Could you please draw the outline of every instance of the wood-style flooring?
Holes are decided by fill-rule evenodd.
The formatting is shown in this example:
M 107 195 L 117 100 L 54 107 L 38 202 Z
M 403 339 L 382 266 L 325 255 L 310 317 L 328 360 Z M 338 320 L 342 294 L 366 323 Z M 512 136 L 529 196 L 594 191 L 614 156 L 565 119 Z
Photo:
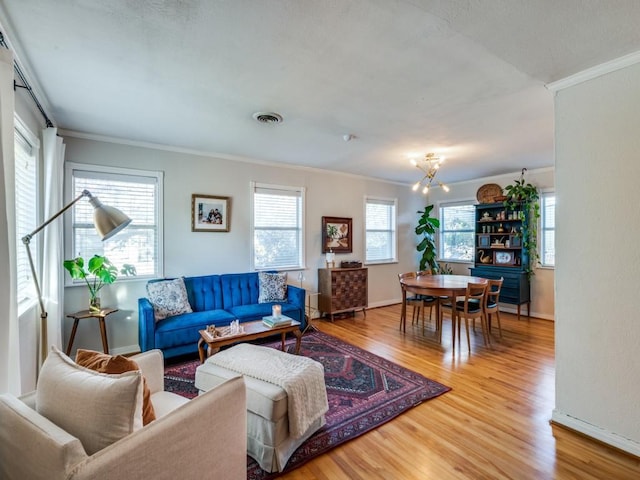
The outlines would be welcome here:
M 409 317 L 406 334 L 399 331 L 400 305 L 367 310 L 366 319 L 361 312 L 350 318 L 313 321 L 317 328 L 451 387 L 452 391 L 409 410 L 395 419 L 312 460 L 280 478 L 289 480 L 392 479 L 474 479 L 640 479 L 640 460 L 573 432 L 549 423 L 554 404 L 555 375 L 554 358 L 554 322 L 524 316 L 518 321 L 515 315 L 502 313 L 503 338 L 499 339 L 495 320 L 493 324 L 492 348 L 484 347 L 479 322 L 471 340 L 472 354 L 468 353 L 464 331 L 462 347 L 452 352 L 450 320 L 445 317 L 442 346 L 436 343 L 433 324 L 413 326 Z

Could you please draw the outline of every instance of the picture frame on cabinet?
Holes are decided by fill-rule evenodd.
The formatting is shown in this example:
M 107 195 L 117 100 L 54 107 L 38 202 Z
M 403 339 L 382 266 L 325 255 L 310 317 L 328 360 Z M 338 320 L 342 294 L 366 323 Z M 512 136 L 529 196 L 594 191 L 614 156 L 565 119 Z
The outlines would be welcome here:
M 516 257 L 514 251 L 505 250 L 493 251 L 493 265 L 505 265 L 507 266 L 516 264 Z
M 522 237 L 518 235 L 514 235 L 512 234 L 510 235 L 509 236 L 509 244 L 511 248 L 521 248 L 522 246 Z
M 478 236 L 478 246 L 481 248 L 489 248 L 491 245 L 490 235 L 481 234 L 479 235 Z

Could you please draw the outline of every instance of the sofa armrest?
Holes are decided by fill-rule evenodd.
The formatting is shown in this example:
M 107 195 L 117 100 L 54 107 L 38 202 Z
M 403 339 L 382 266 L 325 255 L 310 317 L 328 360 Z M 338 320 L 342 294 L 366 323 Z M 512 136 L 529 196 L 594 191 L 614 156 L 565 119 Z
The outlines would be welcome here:
M 138 303 L 138 325 L 140 350 L 143 352 L 155 348 L 155 318 L 152 303 L 146 298 L 139 298 Z
M 138 364 L 142 373 L 145 378 L 151 394 L 164 391 L 164 359 L 162 351 L 158 349 L 153 349 L 133 356 L 130 358 Z
M 8 480 L 26 479 L 39 480 L 47 480 L 66 479 L 68 473 L 79 463 L 88 458 L 80 441 L 16 398 L 8 394 L 1 394 L 0 399 L 0 478 Z
M 120 480 L 126 478 L 222 478 L 231 480 L 246 479 L 247 428 L 246 423 L 246 391 L 243 377 L 236 377 L 192 400 L 176 410 L 100 451 L 76 467 L 75 475 L 68 477 L 74 480 L 94 479 L 109 480 Z
M 294 305 L 300 309 L 300 329 L 303 330 L 306 328 L 306 290 L 302 288 L 291 285 L 287 285 L 287 303 Z

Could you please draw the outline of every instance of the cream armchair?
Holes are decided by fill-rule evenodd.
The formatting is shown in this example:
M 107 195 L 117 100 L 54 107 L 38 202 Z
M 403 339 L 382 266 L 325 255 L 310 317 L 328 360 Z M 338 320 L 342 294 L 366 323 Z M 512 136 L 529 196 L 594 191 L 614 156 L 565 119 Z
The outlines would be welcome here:
M 117 480 L 153 478 L 203 478 L 246 479 L 246 395 L 243 377 L 236 377 L 192 400 L 164 391 L 164 369 L 162 351 L 152 350 L 134 357 L 146 379 L 152 394 L 151 398 L 157 418 L 151 423 L 88 457 L 79 440 L 35 411 L 35 393 L 18 398 L 8 394 L 0 394 L 0 478 L 8 480 L 25 480 L 86 479 Z

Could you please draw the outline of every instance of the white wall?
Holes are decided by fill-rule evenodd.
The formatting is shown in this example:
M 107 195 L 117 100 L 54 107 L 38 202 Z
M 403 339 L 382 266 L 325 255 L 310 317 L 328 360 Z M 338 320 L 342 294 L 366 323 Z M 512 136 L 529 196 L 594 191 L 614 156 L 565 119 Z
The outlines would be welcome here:
M 556 287 L 556 407 L 552 419 L 640 456 L 640 330 L 638 292 L 640 280 L 638 237 L 640 230 L 640 157 L 640 65 L 634 65 L 559 91 L 556 95 L 556 157 L 557 225 L 556 240 L 557 264 Z
M 554 270 L 547 268 L 536 268 L 530 280 L 531 286 L 531 315 L 540 318 L 553 320 L 555 316 L 554 279 Z M 520 177 L 520 171 L 514 173 L 469 181 L 450 185 L 451 191 L 447 193 L 436 187 L 429 195 L 430 203 L 439 204 L 445 202 L 451 202 L 467 200 L 477 203 L 476 194 L 478 189 L 484 184 L 495 183 L 504 188 Z M 554 173 L 553 168 L 530 170 L 525 173 L 525 179 L 540 189 L 554 189 Z M 468 275 L 473 263 L 449 263 L 455 273 Z M 505 305 L 503 309 L 507 311 L 516 311 L 516 309 Z M 523 307 L 522 313 L 526 313 L 526 307 Z
M 250 271 L 250 181 L 306 187 L 306 264 L 304 287 L 313 292 L 317 288 L 317 268 L 324 267 L 324 257 L 321 251 L 321 216 L 352 217 L 354 237 L 352 254 L 335 255 L 337 263 L 345 259 L 364 260 L 363 216 L 365 195 L 398 199 L 399 264 L 369 265 L 369 306 L 378 306 L 402 300 L 396 273 L 417 269 L 414 230 L 417 217 L 416 211 L 424 206 L 422 198 L 414 194 L 407 186 L 314 170 L 265 165 L 85 139 L 66 136 L 66 161 L 82 163 L 164 171 L 164 275 L 168 277 Z M 106 319 L 110 349 L 117 354 L 137 350 L 137 298 L 145 295 L 146 280 L 122 280 L 101 289 L 102 305 L 117 305 L 120 311 Z M 191 197 L 193 193 L 231 196 L 230 233 L 192 232 L 190 223 Z M 90 319 L 80 322 L 74 345 L 101 350 L 101 344 L 96 322 Z M 68 313 L 87 308 L 88 296 L 85 286 L 66 287 L 64 310 Z M 68 341 L 72 319 L 66 319 L 64 342 Z M 289 283 L 298 284 L 296 272 L 289 272 Z

